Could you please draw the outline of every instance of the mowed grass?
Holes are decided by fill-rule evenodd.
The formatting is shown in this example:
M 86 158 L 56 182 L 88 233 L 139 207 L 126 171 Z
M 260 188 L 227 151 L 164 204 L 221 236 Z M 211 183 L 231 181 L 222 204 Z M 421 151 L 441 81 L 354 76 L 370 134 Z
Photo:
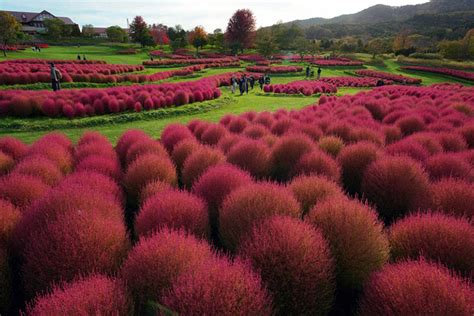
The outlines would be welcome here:
M 314 104 L 318 101 L 318 97 L 264 95 L 257 86 L 247 95 L 232 95 L 228 87 L 221 88 L 223 95 L 222 100 L 214 100 L 211 108 L 205 101 L 202 105 L 203 111 L 194 111 L 199 104 L 189 105 L 195 107 L 190 115 L 185 108 L 176 115 L 171 111 L 163 117 L 156 119 L 141 119 L 140 113 L 127 113 L 133 118 L 129 121 L 117 123 L 113 116 L 119 116 L 124 114 L 104 115 L 104 124 L 88 127 L 73 127 L 74 125 L 87 126 L 91 118 L 81 118 L 70 121 L 66 119 L 32 118 L 27 119 L 7 118 L 10 128 L 0 130 L 0 136 L 14 136 L 28 143 L 32 142 L 48 132 L 59 130 L 75 141 L 87 130 L 97 130 L 115 142 L 124 131 L 131 128 L 142 129 L 154 137 L 158 137 L 166 126 L 171 123 L 186 123 L 193 119 L 199 119 L 217 122 L 224 114 L 238 114 L 249 111 L 275 111 L 279 109 L 300 109 L 306 106 Z M 117 55 L 118 51 L 131 45 L 98 45 L 96 46 L 79 46 L 61 47 L 55 46 L 45 49 L 40 53 L 29 50 L 7 54 L 7 59 L 28 58 L 57 59 L 75 59 L 78 54 L 85 54 L 88 60 L 104 60 L 108 63 L 127 64 L 140 64 L 149 57 L 144 51 L 134 55 Z M 439 75 L 422 73 L 408 73 L 401 70 L 394 60 L 385 60 L 385 66 L 370 66 L 366 68 L 400 74 L 422 79 L 424 85 L 445 82 L 460 82 L 460 80 Z M 234 68 L 206 69 L 198 73 L 193 78 L 182 78 L 178 77 L 165 80 L 167 82 L 176 82 L 196 80 L 201 78 L 244 69 L 247 63 L 242 63 L 242 68 Z M 322 77 L 345 76 L 352 75 L 355 69 L 333 68 L 323 68 Z M 286 83 L 304 79 L 303 73 L 299 74 L 272 76 L 272 83 Z M 367 89 L 351 88 L 340 88 L 337 95 L 353 94 Z M 171 70 L 177 68 L 154 68 L 143 71 L 147 73 Z M 54 129 L 54 123 L 50 120 L 60 120 L 61 126 L 72 126 L 66 128 Z M 307 67 L 304 62 L 296 65 Z M 35 126 L 29 131 L 27 125 Z M 0 56 L 0 61 L 5 59 Z

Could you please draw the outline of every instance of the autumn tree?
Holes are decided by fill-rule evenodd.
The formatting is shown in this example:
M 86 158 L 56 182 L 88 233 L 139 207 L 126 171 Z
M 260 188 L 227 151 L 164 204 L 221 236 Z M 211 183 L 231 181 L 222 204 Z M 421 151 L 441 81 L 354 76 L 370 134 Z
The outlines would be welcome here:
M 267 58 L 271 58 L 271 56 L 278 52 L 279 48 L 276 39 L 271 30 L 267 29 L 259 29 L 256 34 L 256 48 L 258 53 L 263 56 Z
M 199 53 L 199 49 L 204 47 L 207 43 L 208 42 L 208 38 L 207 34 L 202 26 L 196 26 L 192 31 L 188 33 L 188 42 L 196 48 L 196 52 L 197 54 Z
M 149 46 L 153 45 L 153 39 L 151 36 L 150 32 L 146 23 L 142 17 L 140 16 L 136 16 L 130 25 L 130 36 L 133 41 L 137 43 L 139 43 L 143 46 Z
M 372 54 L 374 59 L 378 54 L 380 54 L 385 53 L 390 51 L 390 50 L 393 45 L 387 40 L 381 38 L 377 38 L 370 41 L 367 46 L 367 51 Z
M 150 33 L 152 37 L 155 44 L 160 46 L 164 45 L 168 45 L 170 44 L 170 40 L 167 34 L 167 28 L 165 25 L 161 24 L 153 24 L 150 29 Z
M 10 14 L 4 11 L 0 11 L 0 40 L 3 47 L 3 53 L 6 58 L 6 46 L 16 41 L 18 37 L 20 32 L 21 26 L 14 17 Z
M 126 32 L 119 26 L 111 26 L 106 29 L 106 33 L 108 38 L 111 42 L 126 42 L 128 38 L 128 36 Z
M 54 19 L 45 19 L 44 23 L 46 30 L 46 35 L 52 40 L 60 40 L 63 35 L 63 33 L 65 29 L 65 22 L 57 18 L 52 18 Z
M 256 20 L 251 10 L 245 9 L 240 9 L 235 12 L 233 16 L 229 20 L 225 36 L 227 44 L 232 50 L 235 54 L 238 51 L 244 52 L 242 50 L 252 47 L 255 41 L 256 33 L 255 35 Z

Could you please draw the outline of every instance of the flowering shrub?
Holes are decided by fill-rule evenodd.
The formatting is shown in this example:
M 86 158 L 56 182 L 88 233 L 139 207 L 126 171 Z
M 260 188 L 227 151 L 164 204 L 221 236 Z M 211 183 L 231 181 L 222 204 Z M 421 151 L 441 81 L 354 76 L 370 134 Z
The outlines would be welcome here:
M 312 61 L 312 63 L 318 66 L 329 67 L 335 67 L 333 66 L 340 67 L 358 67 L 363 66 L 363 62 L 359 61 L 355 61 L 347 58 L 335 57 L 331 57 L 333 58 L 323 59 L 316 59 Z
M 202 65 L 204 64 L 209 66 L 207 67 L 220 67 L 239 66 L 240 64 L 236 58 L 230 57 L 225 57 L 223 58 L 198 58 L 200 59 L 195 58 L 175 59 L 167 59 L 151 61 L 144 61 L 142 65 L 149 66 L 165 66 L 186 65 Z
M 345 76 L 339 77 L 324 77 L 318 80 L 333 85 L 337 87 L 376 87 L 379 80 L 375 78 L 369 78 L 365 77 L 365 78 Z M 389 84 L 393 84 L 393 81 L 387 79 L 383 81 L 385 85 Z
M 19 209 L 9 202 L 5 200 L 0 199 L 0 248 L 4 248 L 6 249 L 10 242 L 11 237 L 14 230 L 17 224 L 21 218 L 21 213 Z
M 430 190 L 432 202 L 431 201 L 430 209 L 437 210 L 446 214 L 458 217 L 466 217 L 470 219 L 474 219 L 474 186 L 471 182 L 449 178 L 445 178 L 432 184 Z
M 287 94 L 302 94 L 306 96 L 310 96 L 314 94 L 329 93 L 337 93 L 337 88 L 333 85 L 320 81 L 305 81 L 296 81 L 286 84 L 281 84 L 265 85 L 264 90 L 266 93 Z
M 372 77 L 395 82 L 399 83 L 410 84 L 419 84 L 423 81 L 421 79 L 411 78 L 406 76 L 394 74 L 388 72 L 384 72 L 371 70 L 357 70 L 355 73 L 358 75 L 366 77 Z
M 281 74 L 286 73 L 298 73 L 303 71 L 303 67 L 297 66 L 249 66 L 245 68 L 248 72 L 261 73 Z
M 415 71 L 420 71 L 424 72 L 435 73 L 450 76 L 470 81 L 474 81 L 474 74 L 471 72 L 464 71 L 460 70 L 445 68 L 426 67 L 424 66 L 406 66 L 400 68 L 404 70 Z

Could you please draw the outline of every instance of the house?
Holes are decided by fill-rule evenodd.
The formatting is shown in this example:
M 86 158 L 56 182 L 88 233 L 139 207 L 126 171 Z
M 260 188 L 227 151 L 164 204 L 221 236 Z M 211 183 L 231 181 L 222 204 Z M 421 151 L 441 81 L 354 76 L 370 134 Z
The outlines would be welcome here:
M 94 36 L 94 37 L 107 39 L 108 38 L 107 33 L 107 28 L 105 27 L 94 27 L 92 28 Z M 123 28 L 123 29 L 129 36 L 130 30 L 129 28 Z
M 79 29 L 79 26 L 75 23 L 68 17 L 58 17 L 45 10 L 39 13 L 29 12 L 5 11 L 15 17 L 18 22 L 22 25 L 22 31 L 28 34 L 33 35 L 44 32 L 45 28 L 44 21 L 48 19 L 54 19 L 56 18 L 62 20 L 65 24 L 75 28 Z

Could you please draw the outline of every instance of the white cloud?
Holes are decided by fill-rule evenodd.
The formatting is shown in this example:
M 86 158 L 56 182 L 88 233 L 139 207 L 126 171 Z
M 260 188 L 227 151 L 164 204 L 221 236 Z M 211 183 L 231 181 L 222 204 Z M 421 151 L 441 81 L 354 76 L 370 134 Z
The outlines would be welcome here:
M 328 18 L 344 14 L 354 13 L 381 2 L 394 6 L 427 2 L 427 0 L 361 0 L 357 1 L 337 0 L 330 1 L 276 0 L 250 0 L 234 1 L 212 0 L 207 1 L 187 0 L 120 0 L 116 1 L 100 0 L 64 0 L 58 1 L 48 0 L 24 1 L 12 0 L 0 0 L 1 8 L 5 10 L 28 11 L 40 11 L 44 9 L 56 15 L 70 17 L 80 25 L 89 24 L 100 26 L 120 25 L 125 27 L 127 18 L 131 21 L 135 15 L 142 15 L 148 23 L 162 23 L 168 25 L 181 24 L 186 30 L 198 25 L 202 25 L 209 31 L 218 28 L 225 29 L 228 20 L 235 10 L 242 8 L 248 8 L 253 11 L 257 19 L 257 26 L 265 26 L 273 24 L 280 20 L 287 21 L 316 17 L 323 17 Z

